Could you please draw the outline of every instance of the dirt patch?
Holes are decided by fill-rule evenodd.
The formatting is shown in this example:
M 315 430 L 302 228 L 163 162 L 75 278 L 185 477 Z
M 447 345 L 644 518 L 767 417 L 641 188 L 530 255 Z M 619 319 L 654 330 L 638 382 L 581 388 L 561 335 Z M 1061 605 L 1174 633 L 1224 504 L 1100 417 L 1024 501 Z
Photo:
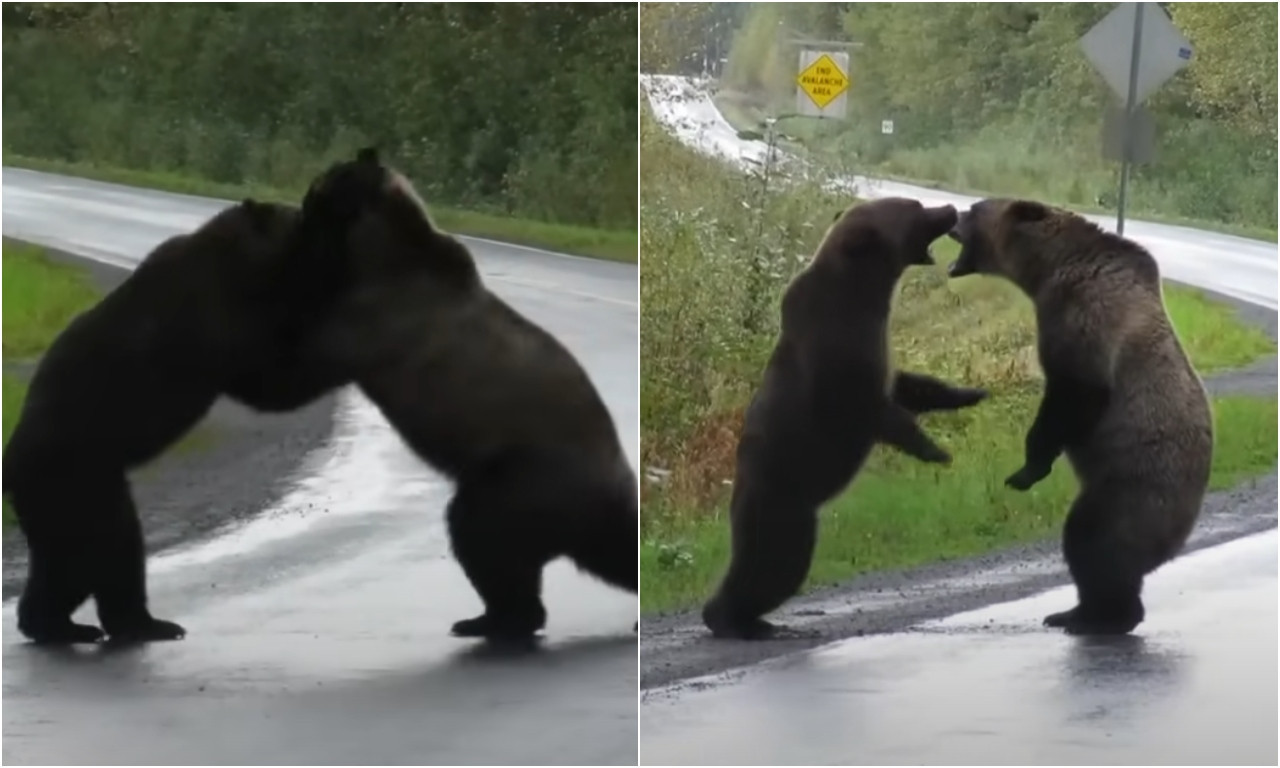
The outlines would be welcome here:
M 224 526 L 250 518 L 285 495 L 310 452 L 324 446 L 333 430 L 337 396 L 333 393 L 302 409 L 286 414 L 259 414 L 230 400 L 221 399 L 183 441 L 153 463 L 132 473 L 135 495 L 150 555 L 211 533 Z M 16 526 L 5 526 L 3 538 L 3 600 L 18 595 L 25 582 L 26 543 Z M 128 274 L 127 270 L 74 255 L 47 250 L 49 257 L 84 268 L 104 294 L 117 287 Z M 5 365 L 6 374 L 29 376 L 35 365 L 25 361 Z
M 817 590 L 791 601 L 769 617 L 795 629 L 795 635 L 767 642 L 712 641 L 696 611 L 642 617 L 641 627 L 641 689 L 669 685 L 688 678 L 718 673 L 852 637 L 904 630 L 921 622 L 1020 598 L 1071 583 L 1056 539 L 964 559 L 899 571 L 865 574 L 845 583 Z M 1227 491 L 1211 493 L 1206 500 L 1199 523 L 1187 547 L 1188 552 L 1275 527 L 1277 523 L 1277 476 L 1274 472 Z M 1216 394 L 1275 394 L 1277 390 L 1277 360 L 1273 355 L 1242 370 L 1220 373 L 1205 380 L 1209 390 Z M 1264 329 L 1274 343 L 1277 338 L 1277 313 L 1270 310 L 1206 291 L 1205 295 L 1235 307 L 1241 320 Z

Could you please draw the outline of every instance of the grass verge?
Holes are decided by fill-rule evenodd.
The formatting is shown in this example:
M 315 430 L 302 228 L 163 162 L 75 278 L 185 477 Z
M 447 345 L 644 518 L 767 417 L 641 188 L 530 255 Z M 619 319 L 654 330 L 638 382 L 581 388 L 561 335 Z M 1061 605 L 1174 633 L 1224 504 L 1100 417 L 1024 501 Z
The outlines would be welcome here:
M 430 205 L 431 216 L 440 227 L 450 232 L 587 257 L 635 264 L 637 257 L 637 236 L 634 231 L 608 230 L 507 217 L 481 212 Z M 266 201 L 297 204 L 304 190 L 284 190 L 256 184 L 235 185 L 218 183 L 172 173 L 121 168 L 27 157 L 5 152 L 4 165 L 177 193 L 234 200 L 249 196 Z
M 646 613 L 695 607 L 709 594 L 728 562 L 727 485 L 743 409 L 757 383 L 776 334 L 777 301 L 784 286 L 813 250 L 832 211 L 847 203 L 801 185 L 777 185 L 767 194 L 757 181 L 677 145 L 642 115 L 641 320 L 642 324 L 641 455 L 646 474 L 642 503 L 641 606 Z M 1060 460 L 1051 476 L 1026 494 L 1004 489 L 1003 479 L 1021 465 L 1023 436 L 1033 418 L 1042 389 L 1030 302 L 1012 285 L 988 278 L 946 279 L 945 266 L 956 254 L 956 245 L 944 239 L 933 246 L 939 266 L 909 270 L 897 299 L 892 324 L 896 364 L 959 383 L 989 387 L 993 398 L 970 410 L 924 416 L 925 429 L 956 456 L 952 467 L 937 469 L 878 446 L 855 483 L 821 512 L 822 533 L 806 589 L 874 570 L 907 567 L 1057 536 L 1076 486 L 1069 467 Z M 1202 374 L 1240 366 L 1276 349 L 1264 334 L 1238 321 L 1234 308 L 1211 301 L 1195 289 L 1165 284 L 1166 305 L 1183 344 Z M 1233 396 L 1214 398 L 1217 432 L 1212 487 L 1222 488 L 1276 468 L 1276 398 Z M 770 310 L 766 324 L 747 330 L 741 309 L 760 293 Z M 763 263 L 763 277 L 752 279 L 752 260 Z
M 43 351 L 53 339 L 73 318 L 98 300 L 99 293 L 90 279 L 81 270 L 48 259 L 41 248 L 6 239 L 3 243 L 3 358 L 8 361 L 29 357 Z

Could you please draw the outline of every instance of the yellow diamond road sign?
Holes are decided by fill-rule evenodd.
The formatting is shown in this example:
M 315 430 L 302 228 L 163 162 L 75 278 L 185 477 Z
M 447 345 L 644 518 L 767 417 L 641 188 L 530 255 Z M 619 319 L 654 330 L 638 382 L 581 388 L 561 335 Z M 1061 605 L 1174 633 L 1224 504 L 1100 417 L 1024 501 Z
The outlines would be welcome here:
M 798 85 L 820 109 L 824 108 L 848 89 L 849 85 L 847 76 L 830 56 L 823 54 L 800 73 L 797 79 Z

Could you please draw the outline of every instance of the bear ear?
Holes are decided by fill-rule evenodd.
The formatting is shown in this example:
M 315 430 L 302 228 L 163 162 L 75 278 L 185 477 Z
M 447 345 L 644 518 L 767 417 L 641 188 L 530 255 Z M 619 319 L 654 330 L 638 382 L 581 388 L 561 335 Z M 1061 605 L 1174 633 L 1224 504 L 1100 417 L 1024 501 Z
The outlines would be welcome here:
M 1035 223 L 1047 219 L 1050 215 L 1050 209 L 1043 204 L 1035 201 L 1025 200 L 1017 200 L 1010 203 L 1006 211 L 1006 215 L 1015 222 L 1022 223 Z
M 360 149 L 357 153 L 356 161 L 360 163 L 371 164 L 378 164 L 380 161 L 377 148 L 372 146 Z

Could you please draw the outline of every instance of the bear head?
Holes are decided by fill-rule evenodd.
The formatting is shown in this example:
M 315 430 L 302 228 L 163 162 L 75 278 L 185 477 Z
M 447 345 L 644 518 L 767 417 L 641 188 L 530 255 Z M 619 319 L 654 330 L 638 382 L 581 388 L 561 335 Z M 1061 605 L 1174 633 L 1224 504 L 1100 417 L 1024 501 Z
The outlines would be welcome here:
M 470 255 L 460 243 L 434 226 L 423 203 L 409 181 L 397 171 L 383 163 L 376 149 L 366 148 L 359 151 L 354 159 L 336 163 L 314 180 L 303 199 L 301 231 L 314 248 L 327 248 L 332 256 L 342 261 L 354 276 L 375 276 L 382 279 L 414 273 L 432 273 L 441 277 L 460 275 L 469 278 L 475 271 Z
M 947 270 L 950 277 L 980 274 L 1003 277 L 1021 285 L 1033 279 L 1043 268 L 1049 257 L 1046 247 L 1060 228 L 1064 217 L 1075 216 L 1035 201 L 999 198 L 987 198 L 976 203 L 961 215 L 948 235 L 961 246 L 960 254 Z
M 894 276 L 900 275 L 909 266 L 935 264 L 930 244 L 948 233 L 956 223 L 957 213 L 953 206 L 927 207 L 915 199 L 891 197 L 856 204 L 837 216 L 819 252 L 833 250 L 843 261 L 860 264 L 888 265 Z

